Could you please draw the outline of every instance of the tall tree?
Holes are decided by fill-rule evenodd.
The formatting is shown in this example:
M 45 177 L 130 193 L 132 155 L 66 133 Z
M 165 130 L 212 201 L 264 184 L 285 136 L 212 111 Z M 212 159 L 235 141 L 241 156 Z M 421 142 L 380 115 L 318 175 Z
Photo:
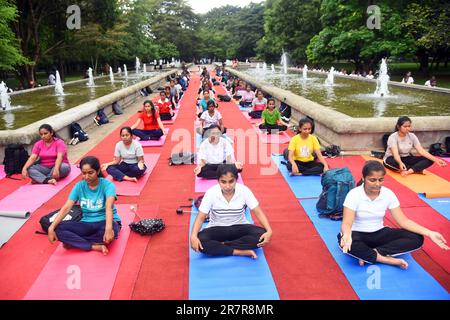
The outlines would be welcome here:
M 10 1 L 6 0 L 0 0 L 0 70 L 8 71 L 14 69 L 17 65 L 26 63 L 27 61 L 21 53 L 18 40 L 15 36 L 10 27 L 11 23 L 17 20 L 17 9 L 14 4 Z
M 302 62 L 306 61 L 306 49 L 312 37 L 318 33 L 321 29 L 321 25 L 317 22 L 320 17 L 320 10 L 321 0 L 267 0 L 264 19 L 265 23 L 265 35 L 258 44 L 258 52 L 261 57 L 268 61 L 273 61 L 279 58 L 283 49 L 288 52 L 291 58 L 296 62 Z
M 369 2 L 358 0 L 323 0 L 321 7 L 321 21 L 324 28 L 312 38 L 307 50 L 308 60 L 313 63 L 320 63 L 340 59 L 346 59 L 354 63 L 356 69 L 371 68 L 383 57 L 396 57 L 411 56 L 415 51 L 414 39 L 406 34 L 406 29 L 402 26 L 403 16 L 406 1 L 398 1 L 394 3 L 386 0 L 376 2 L 381 11 L 381 29 L 369 29 L 367 25 L 368 16 L 366 12 Z

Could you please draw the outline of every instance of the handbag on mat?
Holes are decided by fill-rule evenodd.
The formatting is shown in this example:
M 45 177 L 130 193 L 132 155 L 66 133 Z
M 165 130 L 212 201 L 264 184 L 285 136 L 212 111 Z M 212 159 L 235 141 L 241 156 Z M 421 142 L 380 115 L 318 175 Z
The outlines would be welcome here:
M 163 230 L 165 227 L 165 225 L 162 219 L 156 218 L 150 218 L 148 219 L 143 219 L 137 222 L 133 222 L 129 224 L 130 229 L 133 231 L 138 233 L 142 235 L 152 235 Z

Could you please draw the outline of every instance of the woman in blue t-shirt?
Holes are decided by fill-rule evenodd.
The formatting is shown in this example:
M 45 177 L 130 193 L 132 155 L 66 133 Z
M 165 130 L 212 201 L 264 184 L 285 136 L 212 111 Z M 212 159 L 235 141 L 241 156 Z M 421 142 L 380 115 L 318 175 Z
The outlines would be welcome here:
M 102 252 L 105 256 L 109 252 L 107 247 L 113 240 L 118 238 L 118 235 L 121 228 L 121 221 L 114 204 L 116 197 L 116 190 L 114 184 L 110 181 L 102 177 L 99 160 L 95 157 L 89 156 L 82 159 L 80 164 L 83 180 L 77 183 L 72 190 L 66 203 L 60 210 L 54 221 L 50 226 L 48 230 L 48 239 L 52 244 L 57 240 L 62 242 L 67 249 L 72 247 L 87 251 L 92 250 Z M 70 210 L 76 202 L 79 202 L 83 215 L 82 220 L 78 222 L 70 221 L 63 221 Z

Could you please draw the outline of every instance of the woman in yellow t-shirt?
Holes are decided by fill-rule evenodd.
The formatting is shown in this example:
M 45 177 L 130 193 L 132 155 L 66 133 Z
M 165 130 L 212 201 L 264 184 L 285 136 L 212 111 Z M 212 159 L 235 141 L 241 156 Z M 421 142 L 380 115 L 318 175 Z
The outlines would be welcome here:
M 290 171 L 292 175 L 319 175 L 325 172 L 329 169 L 328 165 L 321 153 L 320 146 L 317 137 L 311 134 L 313 124 L 311 120 L 307 118 L 303 118 L 299 122 L 298 134 L 293 137 L 290 142 L 288 147 L 289 153 L 289 157 L 287 165 L 288 170 Z M 317 155 L 318 163 L 314 159 L 313 153 Z

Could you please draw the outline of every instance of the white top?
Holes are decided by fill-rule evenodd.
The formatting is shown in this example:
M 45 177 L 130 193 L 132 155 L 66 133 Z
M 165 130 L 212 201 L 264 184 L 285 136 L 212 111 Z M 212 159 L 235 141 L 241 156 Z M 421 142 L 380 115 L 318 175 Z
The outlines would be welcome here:
M 393 155 L 391 149 L 392 146 L 396 146 L 401 157 L 405 157 L 410 155 L 412 149 L 420 146 L 420 142 L 415 134 L 410 132 L 401 140 L 397 132 L 395 132 L 389 136 L 387 143 L 387 149 L 384 157 L 384 161 L 388 157 Z
M 209 214 L 209 222 L 206 228 L 221 226 L 228 226 L 244 224 L 251 224 L 245 217 L 245 212 L 247 207 L 252 210 L 259 206 L 259 203 L 249 188 L 236 182 L 235 193 L 229 203 L 223 195 L 219 184 L 212 187 L 206 192 L 202 200 L 199 210 L 204 213 Z
M 228 156 L 232 156 L 234 159 L 234 151 L 229 141 L 220 136 L 218 144 L 210 144 L 209 139 L 205 139 L 201 144 L 198 153 L 197 158 L 204 161 L 209 164 L 218 164 L 222 163 Z
M 355 211 L 355 218 L 352 227 L 352 231 L 365 232 L 376 232 L 384 227 L 383 220 L 387 209 L 393 209 L 399 207 L 400 205 L 399 201 L 395 194 L 389 189 L 381 186 L 380 194 L 376 199 L 372 200 L 368 197 L 364 190 L 364 184 L 351 190 L 347 195 L 343 205 L 347 208 Z
M 213 116 L 210 116 L 208 112 L 209 111 L 204 111 L 201 116 L 200 119 L 204 120 L 204 122 L 203 127 L 205 128 L 209 127 L 213 125 L 219 125 L 219 120 L 223 119 L 222 118 L 222 116 L 220 112 L 215 109 L 214 112 Z
M 408 77 L 408 79 L 406 82 L 404 77 L 402 80 L 401 83 L 412 84 L 414 83 L 414 81 L 413 77 Z
M 144 153 L 142 145 L 135 140 L 132 140 L 132 141 L 131 145 L 127 148 L 122 141 L 118 142 L 116 145 L 114 155 L 116 157 L 121 157 L 123 162 L 130 164 L 134 164 L 138 163 L 138 161 L 137 157 L 144 156 Z
M 366 78 L 370 79 L 374 79 L 374 75 L 369 74 L 365 76 L 367 77 Z

